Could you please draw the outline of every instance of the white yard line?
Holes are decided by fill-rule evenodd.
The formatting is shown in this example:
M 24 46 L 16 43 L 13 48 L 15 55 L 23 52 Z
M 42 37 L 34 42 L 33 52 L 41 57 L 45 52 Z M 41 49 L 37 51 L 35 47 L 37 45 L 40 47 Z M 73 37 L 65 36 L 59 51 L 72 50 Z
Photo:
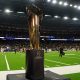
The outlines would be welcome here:
M 25 67 L 21 67 L 22 71 L 24 68 Z
M 7 58 L 5 54 L 5 59 L 7 67 L 7 70 L 10 70 L 9 64 Z
M 50 66 L 46 65 L 45 65 L 48 69 Z
M 60 67 L 62 65 L 56 65 L 56 67 Z
M 76 57 L 64 56 L 70 58 L 79 59 L 80 60 L 79 56 L 78 58 Z
M 75 54 L 64 54 L 67 55 L 77 55 Z
M 68 65 L 69 66 L 71 64 L 68 64 L 56 61 L 47 59 L 45 59 L 46 61 L 53 62 L 61 64 Z
M 74 63 L 74 65 L 79 65 L 79 63 Z

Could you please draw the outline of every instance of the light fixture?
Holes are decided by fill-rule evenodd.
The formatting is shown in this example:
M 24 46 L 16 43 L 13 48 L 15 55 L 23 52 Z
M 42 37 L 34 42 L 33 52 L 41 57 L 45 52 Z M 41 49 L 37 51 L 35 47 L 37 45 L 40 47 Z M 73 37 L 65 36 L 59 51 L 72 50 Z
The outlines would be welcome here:
M 71 19 L 75 21 L 79 20 L 77 17 L 75 17 L 73 18 Z
M 80 10 L 80 6 L 76 7 L 79 9 L 77 10 Z
M 70 19 L 66 16 L 62 18 L 65 20 L 67 20 Z
M 16 12 L 20 14 L 24 14 L 24 12 Z
M 65 6 L 68 6 L 68 3 L 66 2 L 65 1 L 63 5 Z
M 44 38 L 41 39 L 44 41 Z
M 64 3 L 61 1 L 59 1 L 59 5 L 62 5 Z
M 51 0 L 47 0 L 47 2 L 51 2 Z
M 74 5 L 70 4 L 70 8 L 71 7 Z
M 59 16 L 55 15 L 54 18 L 61 18 Z
M 5 11 L 3 12 L 7 13 L 14 12 L 9 10 L 11 9 L 5 9 Z
M 53 0 L 52 3 L 55 4 L 58 2 L 55 0 Z
M 74 8 L 77 8 L 79 6 L 75 5 L 74 4 Z
M 45 17 L 51 17 L 51 15 L 45 15 Z
M 5 9 L 5 13 L 10 13 L 10 10 L 9 9 Z

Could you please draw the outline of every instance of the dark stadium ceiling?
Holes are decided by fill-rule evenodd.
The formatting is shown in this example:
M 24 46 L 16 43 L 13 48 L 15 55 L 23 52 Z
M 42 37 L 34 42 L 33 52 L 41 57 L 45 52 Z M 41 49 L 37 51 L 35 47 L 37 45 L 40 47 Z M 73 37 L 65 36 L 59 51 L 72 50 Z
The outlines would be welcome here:
M 48 2 L 48 0 L 44 0 L 44 4 L 40 6 L 43 10 L 44 16 L 41 26 L 42 29 L 46 29 L 50 30 L 48 29 L 54 30 L 58 29 L 60 30 L 65 29 L 66 31 L 66 28 L 70 30 L 73 28 L 75 30 L 80 30 L 79 26 L 80 28 L 80 1 L 80 0 L 55 0 L 59 3 L 56 3 L 56 5 L 54 0 L 51 0 L 51 2 Z M 0 0 L 0 25 L 9 25 L 13 24 L 18 25 L 19 23 L 19 27 L 25 28 L 26 25 L 27 27 L 27 13 L 25 9 L 28 4 L 28 2 L 27 2 L 28 0 Z M 12 12 L 8 14 L 6 13 L 5 12 L 6 9 L 10 9 Z M 68 20 L 64 20 L 63 18 L 64 16 L 68 16 L 69 18 Z M 54 18 L 55 14 L 56 15 L 60 16 L 60 18 Z M 59 4 L 60 2 L 61 1 L 65 4 L 63 5 Z M 74 17 L 78 19 L 79 19 L 79 20 L 72 20 Z M 67 3 L 67 4 L 65 3 L 66 1 Z M 45 16 L 46 15 L 48 16 Z

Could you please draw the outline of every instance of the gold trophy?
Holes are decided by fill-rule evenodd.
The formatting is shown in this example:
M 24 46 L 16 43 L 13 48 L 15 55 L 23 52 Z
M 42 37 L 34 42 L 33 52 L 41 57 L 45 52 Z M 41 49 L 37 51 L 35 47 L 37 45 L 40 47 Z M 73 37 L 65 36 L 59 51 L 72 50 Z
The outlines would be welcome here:
M 27 56 L 26 57 L 26 61 L 28 66 L 27 67 L 26 74 L 26 78 L 33 80 L 43 80 L 44 78 L 44 51 L 40 49 L 40 41 L 39 43 L 40 37 L 40 33 L 39 29 L 41 20 L 43 16 L 42 10 L 36 6 L 34 5 L 30 5 L 32 6 L 28 6 L 28 21 L 29 31 L 30 45 L 30 49 L 26 51 Z

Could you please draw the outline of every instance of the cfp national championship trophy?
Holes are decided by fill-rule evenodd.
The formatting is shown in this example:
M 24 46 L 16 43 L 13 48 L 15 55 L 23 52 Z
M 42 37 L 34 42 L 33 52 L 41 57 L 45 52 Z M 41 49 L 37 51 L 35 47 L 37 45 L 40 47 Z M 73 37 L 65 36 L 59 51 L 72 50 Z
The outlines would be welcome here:
M 44 51 L 40 49 L 40 44 L 39 40 L 40 36 L 39 28 L 40 24 L 41 21 L 43 16 L 43 12 L 40 8 L 35 5 L 31 5 L 27 7 L 29 8 L 27 9 L 28 13 L 28 21 L 29 31 L 30 45 L 30 49 L 26 51 L 26 62 L 27 66 L 26 64 L 27 68 L 26 69 L 26 73 L 22 74 L 24 73 L 20 74 L 11 74 L 7 75 L 7 80 L 71 80 L 67 78 L 64 78 L 64 77 L 57 74 L 53 73 L 49 71 L 44 71 Z

